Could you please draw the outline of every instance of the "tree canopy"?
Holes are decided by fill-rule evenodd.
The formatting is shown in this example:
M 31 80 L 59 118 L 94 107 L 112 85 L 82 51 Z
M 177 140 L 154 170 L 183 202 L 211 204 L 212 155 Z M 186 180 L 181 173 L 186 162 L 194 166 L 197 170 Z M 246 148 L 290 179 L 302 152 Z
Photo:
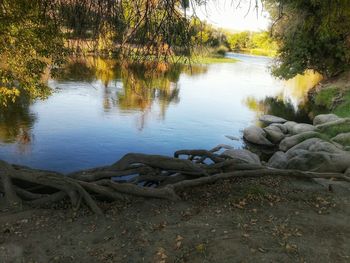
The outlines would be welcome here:
M 291 78 L 298 74 L 302 74 L 307 69 L 313 69 L 328 77 L 334 76 L 347 69 L 350 63 L 350 0 L 344 0 L 335 1 L 330 0 L 266 0 L 265 5 L 271 15 L 273 22 L 271 30 L 274 38 L 278 41 L 279 47 L 277 61 L 272 71 L 275 75 L 285 79 Z
M 246 32 L 229 36 L 194 18 L 195 14 L 187 15 L 186 7 L 195 7 L 208 2 L 201 0 L 102 0 L 1 0 L 0 6 L 0 103 L 5 105 L 12 101 L 20 94 L 35 98 L 47 95 L 48 90 L 42 77 L 50 64 L 51 73 L 58 67 L 67 51 L 80 52 L 87 46 L 98 53 L 113 54 L 123 57 L 140 60 L 139 58 L 165 60 L 174 55 L 189 56 L 194 46 L 203 45 L 213 46 L 228 43 L 231 49 L 253 47 L 270 47 L 272 42 L 266 33 L 253 35 Z M 277 59 L 272 71 L 276 76 L 288 79 L 308 69 L 314 69 L 326 76 L 333 76 L 348 68 L 350 60 L 349 36 L 350 32 L 350 0 L 262 0 L 264 6 L 270 13 L 272 20 L 271 32 L 278 45 Z

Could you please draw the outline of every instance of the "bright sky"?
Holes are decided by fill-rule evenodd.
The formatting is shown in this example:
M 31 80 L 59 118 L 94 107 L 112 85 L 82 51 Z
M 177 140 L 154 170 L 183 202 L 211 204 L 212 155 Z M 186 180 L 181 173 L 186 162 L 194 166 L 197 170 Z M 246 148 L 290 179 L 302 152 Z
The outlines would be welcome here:
M 251 0 L 251 6 L 249 10 L 249 0 L 209 0 L 206 6 L 196 7 L 196 14 L 201 20 L 205 20 L 209 23 L 215 26 L 227 29 L 240 31 L 249 30 L 253 31 L 266 30 L 269 24 L 269 17 L 267 12 L 262 11 L 262 7 L 261 4 L 259 5 L 258 16 L 255 7 L 255 0 Z M 237 6 L 240 1 L 239 8 Z

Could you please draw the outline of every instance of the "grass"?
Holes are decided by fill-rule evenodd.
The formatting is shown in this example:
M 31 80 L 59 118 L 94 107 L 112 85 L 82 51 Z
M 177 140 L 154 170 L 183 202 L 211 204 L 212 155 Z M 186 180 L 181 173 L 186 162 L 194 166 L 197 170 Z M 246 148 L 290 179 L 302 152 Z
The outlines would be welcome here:
M 246 54 L 248 54 L 260 56 L 275 57 L 277 53 L 277 51 L 276 50 L 264 49 L 259 48 L 256 48 L 252 49 L 245 49 L 239 50 L 237 51 Z
M 231 63 L 235 63 L 240 60 L 238 60 L 233 58 L 229 58 L 222 55 L 219 55 L 211 53 L 207 53 L 205 54 L 201 54 L 195 55 L 190 58 L 177 56 L 174 57 L 174 61 L 181 64 L 190 64 L 188 63 L 195 64 L 199 64 L 197 65 L 203 64 L 207 64 L 205 65 L 212 64 Z
M 331 109 L 333 105 L 333 99 L 338 95 L 339 91 L 337 87 L 330 87 L 328 88 L 322 89 L 317 95 L 315 99 L 315 103 L 319 106 L 321 106 Z
M 324 83 L 322 88 L 317 94 L 315 98 L 315 102 L 316 106 L 319 106 L 324 108 L 330 112 L 335 114 L 341 117 L 350 117 L 350 71 L 347 71 L 336 77 Z
M 333 112 L 337 115 L 341 117 L 350 117 L 350 91 L 348 91 L 343 97 L 344 101 L 337 106 L 336 106 Z
M 345 91 L 338 87 L 334 86 L 331 87 L 323 89 L 316 95 L 315 102 L 317 106 L 325 107 L 326 108 L 333 113 L 341 117 L 350 117 L 350 90 Z M 341 97 L 341 98 L 340 102 L 335 102 L 335 97 Z
M 201 56 L 199 57 L 195 57 L 192 62 L 196 64 L 211 64 L 228 63 L 235 63 L 239 60 L 233 58 L 229 58 L 221 56 Z

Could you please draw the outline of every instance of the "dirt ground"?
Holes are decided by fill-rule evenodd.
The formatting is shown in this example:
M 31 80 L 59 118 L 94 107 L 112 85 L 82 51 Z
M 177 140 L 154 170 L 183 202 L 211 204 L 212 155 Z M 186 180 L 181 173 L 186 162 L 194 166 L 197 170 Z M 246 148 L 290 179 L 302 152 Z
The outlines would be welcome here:
M 97 217 L 84 209 L 75 213 L 62 203 L 53 208 L 37 210 L 27 210 L 17 213 L 2 211 L 0 215 L 0 262 L 45 262 L 136 262 L 219 262 L 350 262 L 350 188 L 346 185 L 334 185 L 330 187 L 316 183 L 310 180 L 304 181 L 286 178 L 266 177 L 258 179 L 238 179 L 222 181 L 208 186 L 195 188 L 182 193 L 182 201 L 175 203 L 163 200 L 135 199 L 128 203 L 100 203 L 106 214 L 105 218 Z

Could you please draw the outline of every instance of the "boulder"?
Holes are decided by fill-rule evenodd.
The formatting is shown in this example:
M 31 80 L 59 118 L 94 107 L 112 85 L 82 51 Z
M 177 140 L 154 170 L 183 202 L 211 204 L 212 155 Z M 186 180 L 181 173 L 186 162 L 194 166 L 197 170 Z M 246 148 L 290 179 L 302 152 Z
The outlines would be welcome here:
M 260 159 L 259 156 L 247 150 L 243 149 L 229 149 L 231 150 L 227 150 L 222 153 L 221 156 L 223 156 L 231 158 L 237 161 L 237 163 L 241 163 L 252 164 L 261 165 Z
M 289 121 L 283 124 L 287 130 L 287 133 L 292 133 L 294 126 L 298 124 L 297 123 L 293 121 Z
M 314 126 L 310 124 L 300 123 L 295 125 L 294 125 L 292 129 L 292 134 L 298 134 L 310 131 L 314 131 L 318 129 Z
M 262 128 L 254 126 L 247 127 L 249 128 L 244 129 L 243 136 L 248 142 L 259 145 L 264 146 L 268 146 L 270 147 L 274 145 L 266 138 L 266 134 L 265 132 Z
M 287 155 L 289 155 L 296 151 L 303 150 L 316 152 L 317 151 L 322 151 L 330 153 L 340 153 L 344 152 L 343 149 L 338 148 L 337 146 L 330 142 L 324 140 L 320 138 L 310 138 L 296 145 L 287 151 Z
M 287 167 L 288 163 L 288 161 L 285 153 L 280 151 L 278 151 L 270 158 L 267 164 L 268 167 L 272 167 L 278 169 L 285 169 Z
M 259 120 L 265 124 L 268 125 L 275 123 L 279 123 L 281 124 L 286 122 L 288 121 L 284 119 L 276 116 L 270 115 L 264 115 L 260 117 Z
M 225 137 L 231 140 L 238 141 L 239 141 L 239 138 L 234 136 L 229 135 L 225 135 Z
M 294 146 L 308 139 L 313 138 L 320 138 L 324 137 L 323 135 L 317 132 L 311 131 L 306 131 L 308 132 L 303 132 L 286 138 L 282 140 L 279 146 L 279 149 L 284 152 L 288 150 Z
M 321 172 L 333 172 L 342 173 L 349 167 L 350 163 L 350 153 L 344 154 L 334 154 L 322 152 L 313 152 L 309 151 L 309 152 L 296 156 L 288 160 L 287 169 L 296 169 L 308 171 Z
M 265 131 L 267 139 L 272 142 L 272 143 L 277 144 L 283 139 L 284 139 L 285 135 L 281 130 L 280 128 L 276 126 L 271 126 L 271 125 L 263 129 Z
M 344 174 L 347 176 L 350 176 L 350 166 L 345 172 Z
M 334 121 L 341 119 L 336 115 L 334 114 L 320 114 L 315 117 L 313 121 L 313 125 L 318 125 Z
M 339 134 L 342 133 L 349 133 L 350 131 L 350 118 L 342 118 L 340 119 L 322 124 L 316 126 L 320 131 L 320 132 L 324 133 L 330 137 L 334 137 Z
M 312 138 L 304 141 L 288 150 L 285 154 L 287 161 L 286 169 L 296 169 L 308 171 L 323 172 L 337 172 L 342 173 L 349 169 L 350 165 L 350 153 L 339 148 L 335 145 L 330 142 L 325 141 L 319 138 Z
M 287 128 L 284 124 L 274 123 L 269 126 L 270 127 L 278 127 L 281 131 L 282 132 L 285 134 L 289 133 L 288 132 L 288 129 Z
M 343 146 L 350 146 L 350 133 L 341 133 L 331 139 L 334 142 L 341 144 Z

